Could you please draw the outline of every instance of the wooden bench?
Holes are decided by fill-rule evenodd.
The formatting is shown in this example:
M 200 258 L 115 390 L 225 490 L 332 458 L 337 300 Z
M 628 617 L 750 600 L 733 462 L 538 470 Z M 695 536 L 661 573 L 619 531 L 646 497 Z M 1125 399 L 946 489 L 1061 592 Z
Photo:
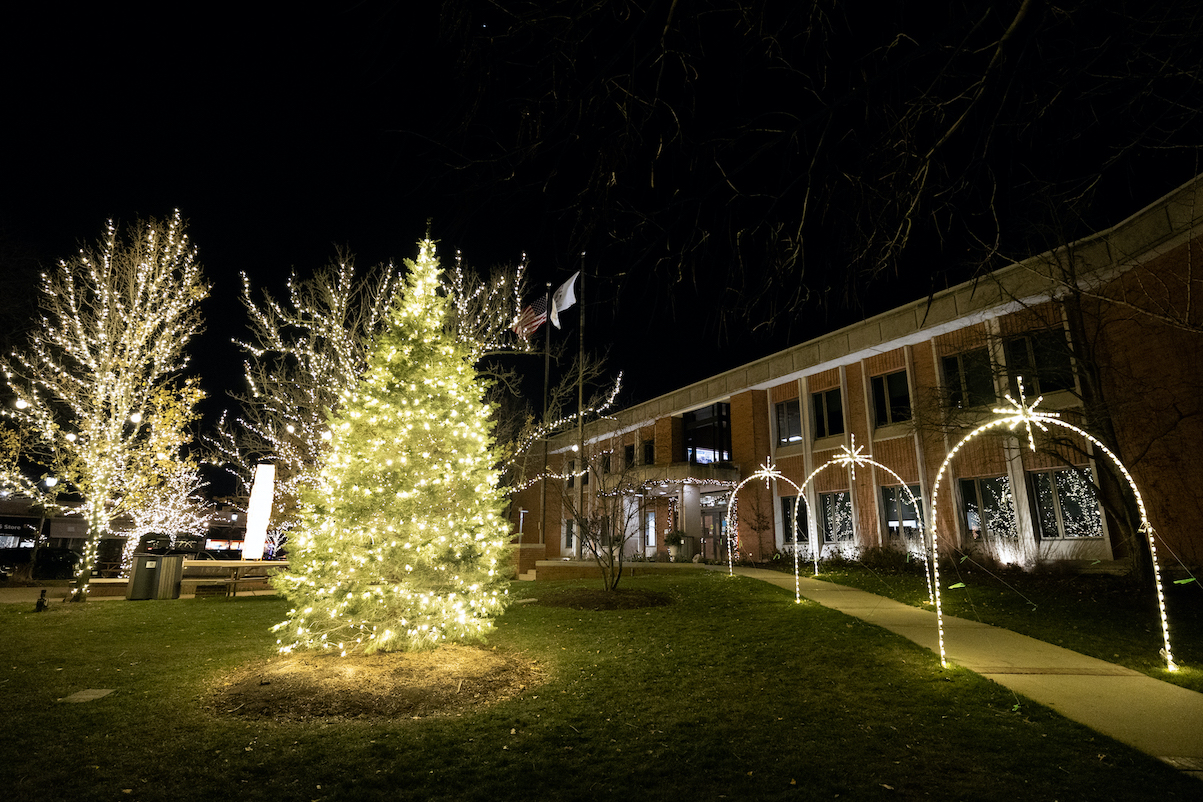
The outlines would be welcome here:
M 288 563 L 283 561 L 233 561 L 211 560 L 184 560 L 184 577 L 181 581 L 181 595 L 186 595 L 190 590 L 193 597 L 216 596 L 230 597 L 236 596 L 239 589 L 269 589 L 268 577 L 270 573 L 287 568 Z
M 239 589 L 248 590 L 265 590 L 271 587 L 266 576 L 251 576 L 236 579 L 230 578 L 190 578 L 181 580 L 181 595 L 191 595 L 195 598 L 214 596 L 230 597 L 236 595 Z

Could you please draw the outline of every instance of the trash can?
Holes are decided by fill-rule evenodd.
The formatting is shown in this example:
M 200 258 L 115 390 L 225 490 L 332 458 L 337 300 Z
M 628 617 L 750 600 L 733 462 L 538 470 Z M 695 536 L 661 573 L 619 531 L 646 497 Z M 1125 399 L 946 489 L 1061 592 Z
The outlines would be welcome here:
M 135 554 L 127 590 L 127 600 L 163 599 L 179 599 L 184 555 Z

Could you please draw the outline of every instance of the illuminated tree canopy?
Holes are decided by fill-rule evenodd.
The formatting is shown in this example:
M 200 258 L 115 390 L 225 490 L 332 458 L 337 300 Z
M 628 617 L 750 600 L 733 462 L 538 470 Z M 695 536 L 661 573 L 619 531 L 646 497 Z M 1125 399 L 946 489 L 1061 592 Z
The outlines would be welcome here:
M 299 521 L 290 541 L 290 570 L 274 582 L 294 607 L 279 627 L 281 651 L 303 648 L 336 650 L 341 653 L 425 649 L 446 641 L 483 638 L 505 603 L 504 558 L 509 527 L 504 518 L 504 492 L 497 485 L 489 406 L 482 401 L 486 389 L 474 366 L 475 353 L 446 326 L 447 299 L 440 294 L 439 269 L 433 242 L 425 240 L 409 273 L 359 383 L 345 392 L 330 422 L 330 447 L 318 488 L 303 492 Z
M 186 236 L 184 223 L 177 211 L 171 219 L 138 221 L 122 237 L 111 221 L 102 240 L 42 275 L 39 325 L 30 329 L 27 345 L 0 362 L 16 403 L 2 411 L 26 437 L 25 456 L 55 474 L 62 489 L 82 495 L 89 531 L 77 578 L 75 599 L 85 599 L 100 539 L 110 531 L 113 518 L 144 506 L 178 457 L 185 438 L 178 408 L 169 401 L 177 377 L 188 364 L 186 346 L 201 327 L 200 303 L 208 293 L 194 247 Z M 193 400 L 183 404 L 190 415 Z

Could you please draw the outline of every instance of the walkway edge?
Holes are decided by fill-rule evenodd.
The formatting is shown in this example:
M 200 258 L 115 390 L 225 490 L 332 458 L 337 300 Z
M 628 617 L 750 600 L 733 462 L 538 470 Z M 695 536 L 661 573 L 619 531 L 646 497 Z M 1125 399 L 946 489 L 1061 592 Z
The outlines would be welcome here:
M 945 615 L 945 651 L 949 661 L 981 675 L 1060 714 L 1159 759 L 1178 770 L 1203 780 L 1203 694 L 1172 685 L 1126 668 L 1000 628 Z M 842 585 L 804 577 L 798 581 L 802 597 L 889 630 L 938 654 L 938 637 L 935 613 Z M 734 568 L 736 574 L 795 591 L 795 576 L 765 569 Z

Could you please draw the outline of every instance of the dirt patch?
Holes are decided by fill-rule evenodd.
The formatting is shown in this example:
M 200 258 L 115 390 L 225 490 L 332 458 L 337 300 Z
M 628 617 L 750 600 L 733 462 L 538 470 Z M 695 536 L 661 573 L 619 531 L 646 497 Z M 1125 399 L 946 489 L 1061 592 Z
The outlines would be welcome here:
M 247 665 L 223 677 L 212 691 L 209 706 L 214 714 L 284 722 L 324 720 L 420 718 L 457 715 L 506 700 L 543 682 L 543 674 L 534 662 L 485 648 L 451 645 L 429 652 L 341 656 L 327 653 L 304 653 L 278 657 Z
M 621 589 L 609 591 L 589 588 L 567 588 L 545 592 L 539 592 L 533 603 L 545 606 L 565 607 L 581 610 L 620 610 L 664 606 L 672 603 L 672 597 L 665 593 L 644 589 Z

